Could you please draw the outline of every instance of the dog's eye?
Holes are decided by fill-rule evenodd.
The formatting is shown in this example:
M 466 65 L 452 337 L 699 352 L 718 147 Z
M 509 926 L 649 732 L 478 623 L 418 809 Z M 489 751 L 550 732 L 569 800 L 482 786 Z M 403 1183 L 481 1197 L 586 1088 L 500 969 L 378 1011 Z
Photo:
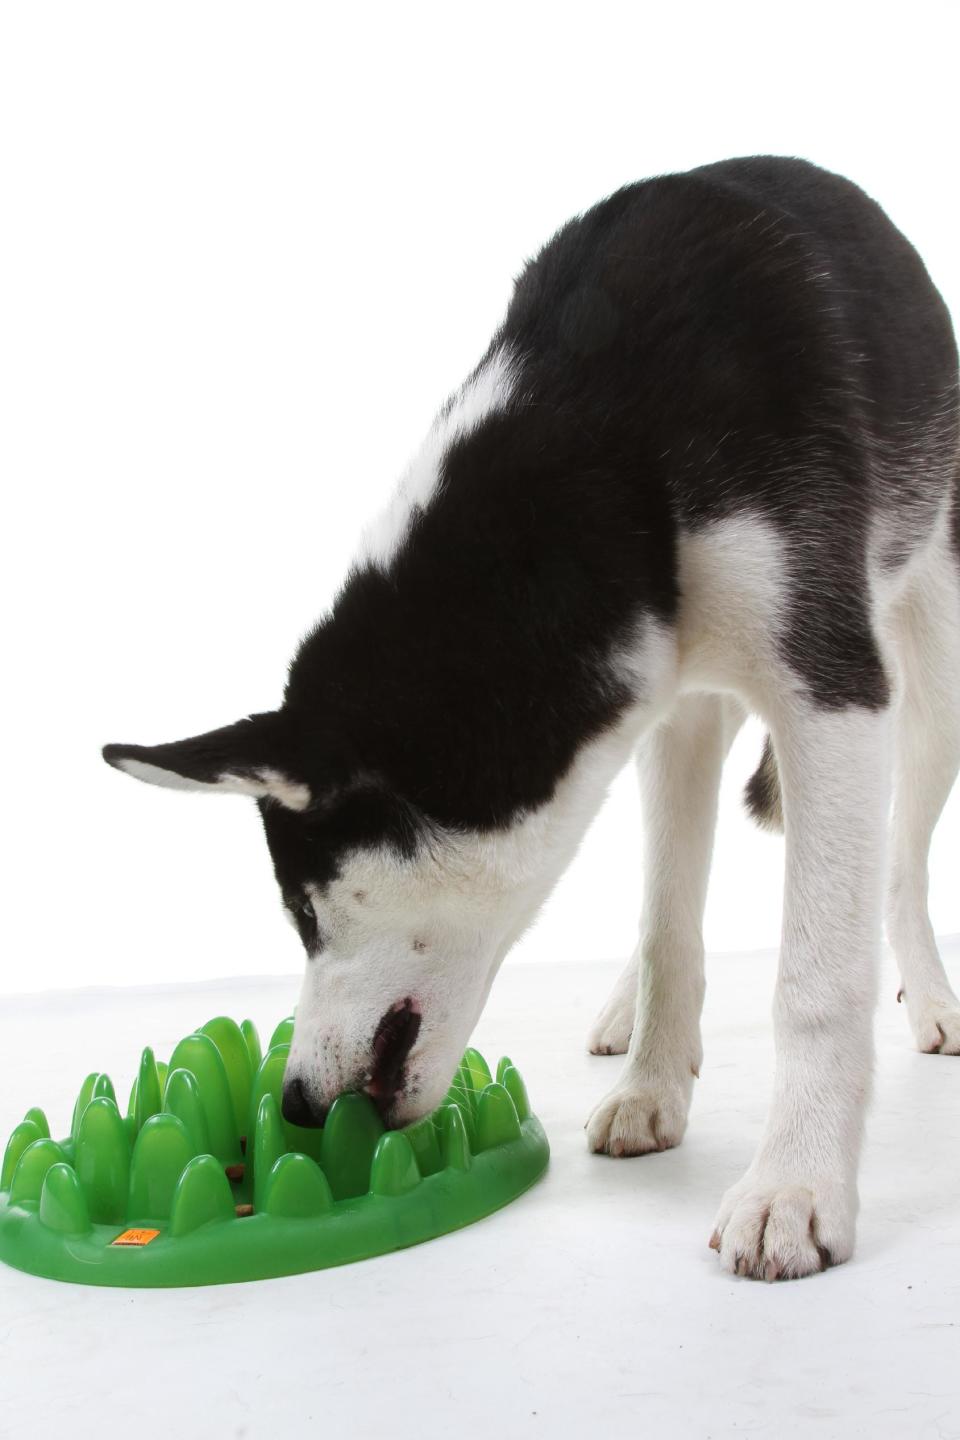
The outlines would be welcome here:
M 309 899 L 301 897 L 294 901 L 290 907 L 293 919 L 304 946 L 311 955 L 315 953 L 321 948 L 317 916 L 313 904 Z

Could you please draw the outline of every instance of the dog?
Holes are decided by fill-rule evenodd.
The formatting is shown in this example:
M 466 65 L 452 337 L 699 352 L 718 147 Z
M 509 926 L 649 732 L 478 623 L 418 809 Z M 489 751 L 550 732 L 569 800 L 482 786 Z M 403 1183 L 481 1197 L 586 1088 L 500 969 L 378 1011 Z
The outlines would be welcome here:
M 637 755 L 647 836 L 640 942 L 589 1036 L 592 1053 L 627 1053 L 623 1074 L 587 1122 L 590 1150 L 628 1157 L 680 1144 L 700 1064 L 704 953 L 701 930 L 722 763 L 747 712 L 761 716 L 769 733 L 745 802 L 760 824 L 785 828 L 785 904 L 774 1013 L 777 1060 L 769 1117 L 753 1163 L 722 1199 L 711 1241 L 727 1271 L 768 1279 L 803 1276 L 848 1259 L 854 1249 L 858 1160 L 872 1068 L 872 1030 L 884 909 L 913 1035 L 921 1051 L 960 1055 L 960 1007 L 937 952 L 926 904 L 928 843 L 960 763 L 960 435 L 957 351 L 948 314 L 918 255 L 875 202 L 848 180 L 799 159 L 753 156 L 630 184 L 562 227 L 520 274 L 503 322 L 475 370 L 443 407 L 384 515 L 370 527 L 335 604 L 298 647 L 280 708 L 174 744 L 105 746 L 108 763 L 150 783 L 255 797 L 285 908 L 307 953 L 283 1093 L 283 1114 L 298 1125 L 318 1125 L 340 1091 L 365 1090 L 394 1128 L 424 1116 L 443 1099 L 501 961 L 559 880 L 617 773 Z

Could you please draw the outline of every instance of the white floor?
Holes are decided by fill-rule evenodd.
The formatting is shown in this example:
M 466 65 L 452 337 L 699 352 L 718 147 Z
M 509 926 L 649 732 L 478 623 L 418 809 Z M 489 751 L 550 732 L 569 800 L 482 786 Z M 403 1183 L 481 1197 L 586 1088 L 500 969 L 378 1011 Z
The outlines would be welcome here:
M 420 1247 L 347 1268 L 256 1284 L 161 1292 L 103 1291 L 46 1282 L 0 1267 L 0 1436 L 190 1440 L 194 1437 L 375 1437 L 379 1440 L 528 1436 L 681 1437 L 960 1437 L 960 1060 L 915 1054 L 888 974 L 879 1017 L 879 1066 L 863 1175 L 859 1249 L 853 1263 L 807 1281 L 765 1286 L 724 1276 L 706 1242 L 719 1194 L 746 1166 L 761 1125 L 772 1057 L 768 1011 L 775 961 L 768 956 L 712 958 L 705 1025 L 706 1061 L 686 1142 L 677 1152 L 619 1162 L 587 1155 L 581 1127 L 591 1104 L 613 1081 L 621 1061 L 586 1056 L 583 1034 L 617 969 L 611 964 L 506 967 L 475 1038 L 490 1059 L 508 1051 L 519 1065 L 554 1148 L 549 1175 L 521 1201 L 472 1228 Z M 126 1088 L 139 1046 L 152 1041 L 162 1057 L 181 1034 L 214 1013 L 249 1014 L 266 1029 L 293 1005 L 294 978 L 153 990 L 104 991 L 5 1001 L 0 1010 L 0 1130 L 5 1135 L 31 1102 L 45 1105 L 59 1134 L 83 1073 L 98 1064 Z M 952 944 L 947 962 L 960 973 L 960 946 Z

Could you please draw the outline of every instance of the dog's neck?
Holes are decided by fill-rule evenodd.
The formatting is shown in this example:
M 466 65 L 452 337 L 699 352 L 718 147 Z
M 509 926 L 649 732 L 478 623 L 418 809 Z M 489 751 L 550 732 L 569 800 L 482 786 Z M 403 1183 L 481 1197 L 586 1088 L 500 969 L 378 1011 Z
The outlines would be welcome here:
M 304 642 L 290 670 L 286 707 L 325 726 L 324 751 L 333 737 L 351 748 L 357 765 L 382 776 L 386 785 L 445 828 L 473 833 L 509 829 L 549 804 L 582 755 L 611 734 L 637 706 L 651 705 L 662 686 L 662 636 L 676 613 L 674 530 L 655 474 L 641 487 L 603 461 L 589 430 L 540 411 L 524 398 L 524 369 L 496 346 L 468 383 L 444 408 L 383 521 L 374 527 L 331 613 Z M 585 513 L 579 483 L 586 476 L 597 502 Z

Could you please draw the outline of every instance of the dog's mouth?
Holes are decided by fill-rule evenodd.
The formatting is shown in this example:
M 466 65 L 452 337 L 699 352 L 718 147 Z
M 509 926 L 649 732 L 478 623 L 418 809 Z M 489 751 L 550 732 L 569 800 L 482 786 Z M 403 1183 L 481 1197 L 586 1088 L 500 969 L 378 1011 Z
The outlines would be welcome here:
M 407 997 L 392 1006 L 380 1019 L 373 1038 L 373 1066 L 364 1089 L 374 1102 L 382 1116 L 386 1117 L 404 1083 L 406 1062 L 419 1034 L 422 1016 L 414 1000 Z

